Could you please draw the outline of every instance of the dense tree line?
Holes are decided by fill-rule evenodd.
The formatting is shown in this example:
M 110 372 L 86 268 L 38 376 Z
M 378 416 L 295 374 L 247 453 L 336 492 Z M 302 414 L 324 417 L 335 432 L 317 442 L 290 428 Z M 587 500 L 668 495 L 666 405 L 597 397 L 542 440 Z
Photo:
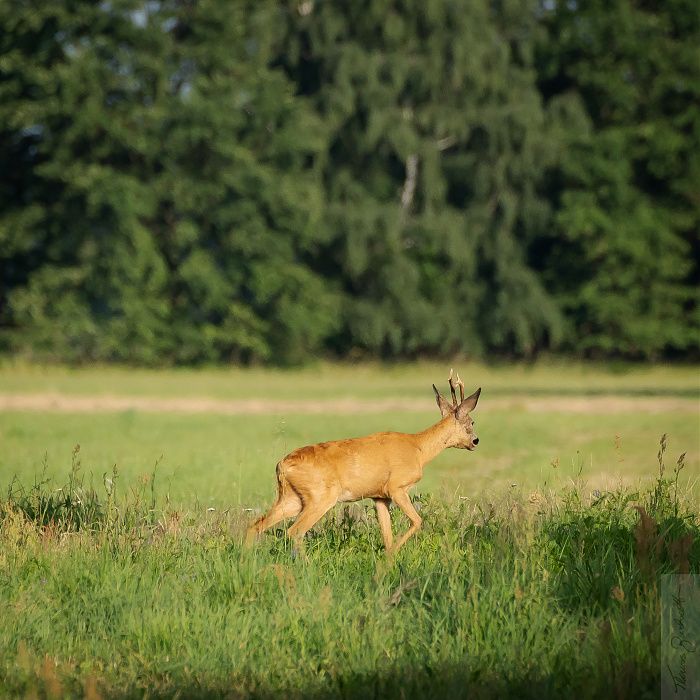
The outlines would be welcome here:
M 101 2 L 6 0 L 0 5 L 0 351 L 62 361 L 124 361 L 137 363 L 250 362 L 294 363 L 319 354 L 397 357 L 462 352 L 475 356 L 532 356 L 541 350 L 646 358 L 695 356 L 699 345 L 700 108 L 699 17 L 695 0 L 650 3 L 639 0 L 234 0 L 105 0 Z

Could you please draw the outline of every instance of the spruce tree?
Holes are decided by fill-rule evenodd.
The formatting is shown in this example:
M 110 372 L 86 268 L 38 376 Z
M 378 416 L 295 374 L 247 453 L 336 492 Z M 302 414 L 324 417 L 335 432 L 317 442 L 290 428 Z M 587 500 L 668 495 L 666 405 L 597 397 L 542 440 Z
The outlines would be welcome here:
M 549 222 L 549 206 L 539 193 L 545 168 L 556 155 L 546 136 L 547 122 L 535 84 L 532 63 L 535 19 L 529 5 L 501 12 L 488 3 L 430 1 L 422 3 L 369 0 L 343 3 L 306 3 L 288 11 L 289 35 L 280 59 L 302 95 L 310 97 L 325 128 L 326 147 L 320 167 L 328 203 L 325 219 L 328 239 L 316 263 L 326 276 L 339 279 L 344 293 L 344 325 L 335 342 L 342 348 L 352 345 L 386 355 L 463 351 L 479 354 L 493 350 L 527 355 L 558 340 L 561 319 L 558 310 L 529 264 L 529 249 Z
M 571 346 L 590 354 L 654 357 L 698 348 L 698 234 L 700 218 L 697 195 L 700 178 L 700 68 L 697 45 L 700 28 L 696 2 L 677 0 L 653 7 L 626 0 L 578 0 L 574 2 L 544 4 L 542 21 L 549 31 L 538 47 L 540 85 L 551 112 L 564 131 L 565 158 L 553 181 L 552 197 L 559 202 L 554 236 L 543 250 L 543 272 L 570 320 Z
M 6 158 L 0 204 L 0 263 L 4 283 L 0 305 L 6 346 L 61 360 L 122 360 L 144 363 L 269 359 L 279 362 L 297 361 L 318 346 L 335 322 L 338 307 L 333 294 L 303 260 L 305 251 L 313 248 L 320 218 L 320 190 L 310 163 L 316 150 L 315 122 L 281 71 L 269 66 L 277 29 L 278 6 L 275 2 L 169 4 L 124 0 L 106 3 L 21 3 L 11 0 L 0 8 L 4 60 L 0 66 L 0 133 Z

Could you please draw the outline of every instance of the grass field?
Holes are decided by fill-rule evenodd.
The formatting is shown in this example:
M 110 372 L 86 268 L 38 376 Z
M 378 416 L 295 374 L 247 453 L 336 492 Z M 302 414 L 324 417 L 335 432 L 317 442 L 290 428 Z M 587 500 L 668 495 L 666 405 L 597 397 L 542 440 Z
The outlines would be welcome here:
M 116 464 L 122 485 L 134 484 L 140 474 L 151 472 L 159 459 L 157 474 L 160 490 L 169 493 L 172 500 L 190 506 L 197 500 L 216 509 L 241 506 L 260 507 L 271 502 L 274 488 L 274 466 L 280 458 L 296 447 L 325 440 L 361 435 L 381 430 L 416 431 L 436 422 L 437 407 L 433 413 L 395 412 L 364 415 L 237 416 L 122 413 L 112 414 L 0 413 L 0 483 L 7 485 L 16 474 L 25 483 L 42 473 L 45 456 L 48 464 L 47 474 L 60 481 L 68 473 L 73 446 L 81 444 L 81 468 L 97 486 Z M 513 408 L 488 412 L 484 396 L 484 409 L 473 412 L 481 445 L 473 454 L 460 450 L 447 450 L 426 468 L 417 490 L 424 492 L 441 490 L 475 498 L 497 494 L 514 484 L 525 491 L 565 482 L 580 471 L 590 489 L 614 487 L 621 478 L 626 483 L 647 482 L 657 475 L 656 454 L 659 437 L 667 432 L 671 454 L 687 453 L 687 478 L 698 475 L 697 415 L 686 413 L 614 415 L 550 413 L 531 413 Z
M 0 393 L 51 392 L 81 395 L 117 395 L 175 397 L 258 398 L 272 402 L 278 399 L 336 399 L 347 397 L 370 399 L 397 397 L 432 400 L 431 384 L 445 385 L 449 366 L 445 363 L 425 362 L 409 364 L 339 364 L 321 363 L 301 369 L 229 368 L 153 370 L 116 367 L 84 367 L 76 368 L 28 365 L 7 362 L 0 366 Z M 547 395 L 685 396 L 696 400 L 700 395 L 700 369 L 695 365 L 640 365 L 621 363 L 582 363 L 557 359 L 528 365 L 519 364 L 491 365 L 455 360 L 455 366 L 468 386 L 480 384 L 491 397 Z
M 70 369 L 7 366 L 0 369 L 0 395 L 21 393 L 39 396 L 165 397 L 192 400 L 202 397 L 226 400 L 262 399 L 264 411 L 225 415 L 216 411 L 184 412 L 149 412 L 136 410 L 71 412 L 38 411 L 0 411 L 0 483 L 7 483 L 16 475 L 25 482 L 41 472 L 46 461 L 48 475 L 61 479 L 67 473 L 72 448 L 80 443 L 82 469 L 98 483 L 116 465 L 124 483 L 134 483 L 139 474 L 150 473 L 159 459 L 158 480 L 172 499 L 190 505 L 197 500 L 217 508 L 268 503 L 273 495 L 275 463 L 289 451 L 305 444 L 390 430 L 409 432 L 423 429 L 439 418 L 432 394 L 432 382 L 445 389 L 445 366 L 322 366 L 298 371 L 224 370 L 153 372 L 110 368 Z M 686 453 L 687 474 L 692 478 L 700 473 L 698 412 L 700 389 L 698 369 L 677 367 L 633 368 L 558 364 L 494 369 L 476 365 L 463 368 L 468 387 L 483 386 L 482 397 L 474 416 L 481 447 L 473 454 L 450 449 L 427 467 L 419 491 L 445 491 L 471 497 L 498 493 L 514 484 L 526 491 L 563 481 L 580 472 L 591 489 L 652 479 L 656 475 L 655 454 L 660 435 L 667 433 L 670 453 Z M 334 406 L 348 399 L 356 400 L 354 412 L 335 413 Z M 390 399 L 404 401 L 390 410 L 372 402 Z M 580 396 L 588 400 L 581 411 L 568 409 Z M 620 397 L 628 398 L 628 408 L 609 408 Z M 308 415 L 303 406 L 315 404 L 324 412 Z M 521 402 L 540 396 L 536 411 Z M 670 398 L 679 400 L 666 409 L 662 404 Z M 285 400 L 301 401 L 300 405 L 282 405 Z
M 430 384 L 446 389 L 445 366 L 320 366 L 295 372 L 222 370 L 157 372 L 97 368 L 77 370 L 12 366 L 0 367 L 0 396 L 34 396 L 34 410 L 0 410 L 0 653 L 0 697 L 44 698 L 229 697 L 297 697 L 658 698 L 660 682 L 661 574 L 700 570 L 698 368 L 559 365 L 459 368 L 468 388 L 484 387 L 474 418 L 481 444 L 474 453 L 450 449 L 428 466 L 415 498 L 425 524 L 393 560 L 385 557 L 373 507 L 363 504 L 333 510 L 309 535 L 302 551 L 293 550 L 279 528 L 249 551 L 241 543 L 250 508 L 268 507 L 274 495 L 274 464 L 288 451 L 304 444 L 385 430 L 416 431 L 437 421 Z M 114 397 L 214 399 L 231 404 L 165 404 L 165 411 L 109 408 Z M 56 396 L 107 398 L 102 409 L 54 410 Z M 269 400 L 270 411 L 246 410 L 251 399 Z M 664 475 L 659 474 L 659 438 L 666 433 Z M 395 533 L 409 524 L 399 511 L 391 511 Z M 683 470 L 673 473 L 681 452 L 686 452 Z M 335 402 L 356 401 L 334 413 Z
M 40 698 L 388 698 L 658 698 L 663 677 L 661 628 L 670 609 L 658 590 L 661 575 L 699 569 L 700 529 L 696 505 L 677 495 L 675 480 L 658 480 L 643 494 L 620 489 L 589 499 L 577 485 L 530 499 L 505 493 L 497 502 L 467 503 L 455 497 L 421 498 L 416 501 L 425 526 L 392 560 L 385 557 L 373 512 L 358 505 L 336 509 L 308 535 L 302 550 L 292 549 L 281 531 L 271 533 L 249 551 L 241 546 L 245 523 L 240 513 L 212 514 L 202 507 L 188 511 L 166 505 L 146 477 L 126 498 L 90 493 L 76 479 L 58 492 L 41 487 L 11 494 L 0 503 L 0 696 Z M 405 518 L 394 513 L 394 529 L 406 528 Z

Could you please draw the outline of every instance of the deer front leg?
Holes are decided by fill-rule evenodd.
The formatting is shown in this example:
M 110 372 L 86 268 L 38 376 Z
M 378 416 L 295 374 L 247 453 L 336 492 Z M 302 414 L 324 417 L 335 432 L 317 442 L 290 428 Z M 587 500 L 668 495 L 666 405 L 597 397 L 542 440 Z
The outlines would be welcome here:
M 374 499 L 379 523 L 385 548 L 388 552 L 391 549 L 393 541 L 389 508 L 392 499 L 386 499 L 378 498 Z
M 396 503 L 411 521 L 411 525 L 407 531 L 393 548 L 392 553 L 397 552 L 407 540 L 411 536 L 421 527 L 422 520 L 411 503 L 407 490 L 397 492 L 393 495 L 393 499 Z

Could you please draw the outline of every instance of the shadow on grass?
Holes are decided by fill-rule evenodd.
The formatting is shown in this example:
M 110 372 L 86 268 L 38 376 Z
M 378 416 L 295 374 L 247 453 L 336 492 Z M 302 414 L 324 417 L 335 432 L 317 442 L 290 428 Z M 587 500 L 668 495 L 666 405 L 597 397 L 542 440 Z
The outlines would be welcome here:
M 518 677 L 508 678 L 486 677 L 465 667 L 433 669 L 421 668 L 399 668 L 364 676 L 343 676 L 321 680 L 317 677 L 310 677 L 308 685 L 304 688 L 280 686 L 268 687 L 239 680 L 208 687 L 201 685 L 174 685 L 160 692 L 141 687 L 101 696 L 115 700 L 134 700 L 146 697 L 162 699 L 175 697 L 196 700 L 240 699 L 261 700 L 304 698 L 310 700 L 329 700 L 337 698 L 364 700 L 394 698 L 401 700 L 440 700 L 463 698 L 482 700 L 541 700 L 565 698 L 626 699 L 642 700 L 659 697 L 660 675 L 651 669 L 641 669 L 628 662 L 623 662 L 608 675 L 601 669 L 562 669 L 549 677 L 526 673 Z

